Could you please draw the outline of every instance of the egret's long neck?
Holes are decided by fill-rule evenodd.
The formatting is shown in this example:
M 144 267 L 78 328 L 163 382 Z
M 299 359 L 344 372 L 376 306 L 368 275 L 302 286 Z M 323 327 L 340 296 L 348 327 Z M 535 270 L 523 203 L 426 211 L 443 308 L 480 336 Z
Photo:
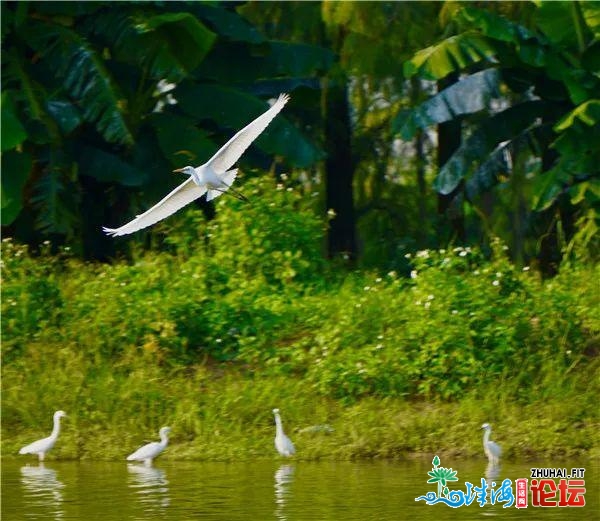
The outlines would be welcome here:
M 483 445 L 486 447 L 490 437 L 491 431 L 490 429 L 485 429 L 483 437 Z
M 277 435 L 281 435 L 283 434 L 283 430 L 282 423 L 279 413 L 275 414 L 276 432 Z
M 53 429 L 50 436 L 53 439 L 57 439 L 58 436 L 60 431 L 60 417 L 55 417 L 53 421 Z
M 194 181 L 197 185 L 201 184 L 201 180 L 199 176 L 199 173 L 194 169 L 193 173 L 191 173 L 191 176 Z
M 160 443 L 165 447 L 167 446 L 168 442 L 168 433 L 160 433 L 160 439 L 161 439 Z

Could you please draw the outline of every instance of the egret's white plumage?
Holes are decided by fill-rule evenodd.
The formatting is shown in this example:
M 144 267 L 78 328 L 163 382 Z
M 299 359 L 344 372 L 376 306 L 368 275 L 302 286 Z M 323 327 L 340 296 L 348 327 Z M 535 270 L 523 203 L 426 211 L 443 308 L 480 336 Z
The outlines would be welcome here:
M 275 418 L 276 428 L 276 434 L 274 442 L 276 448 L 280 455 L 289 457 L 295 454 L 295 448 L 292 442 L 286 435 L 283 430 L 282 422 L 280 415 L 278 408 L 272 410 Z
M 500 457 L 502 453 L 502 449 L 498 444 L 493 441 L 489 440 L 491 433 L 491 425 L 487 423 L 484 423 L 481 428 L 484 430 L 483 443 L 484 451 L 487 457 L 490 464 L 494 466 L 498 465 Z
M 127 461 L 142 461 L 149 466 L 152 464 L 152 460 L 164 451 L 168 443 L 168 435 L 171 431 L 170 427 L 162 427 L 159 432 L 160 442 L 151 442 L 141 447 L 127 457 Z
M 208 162 L 196 168 L 189 166 L 175 170 L 190 176 L 187 180 L 172 191 L 154 206 L 128 223 L 118 228 L 114 229 L 103 227 L 104 232 L 113 236 L 119 236 L 129 234 L 149 226 L 169 216 L 206 193 L 208 202 L 229 190 L 240 198 L 245 198 L 230 187 L 237 174 L 237 169 L 229 170 L 239 159 L 244 152 L 259 136 L 285 105 L 289 99 L 288 94 L 281 94 L 273 105 L 260 116 L 234 135 Z
M 53 419 L 53 428 L 50 436 L 36 441 L 20 449 L 18 454 L 37 454 L 40 462 L 44 460 L 46 452 L 48 452 L 55 444 L 59 435 L 60 429 L 60 418 L 66 417 L 66 413 L 61 410 L 54 412 Z

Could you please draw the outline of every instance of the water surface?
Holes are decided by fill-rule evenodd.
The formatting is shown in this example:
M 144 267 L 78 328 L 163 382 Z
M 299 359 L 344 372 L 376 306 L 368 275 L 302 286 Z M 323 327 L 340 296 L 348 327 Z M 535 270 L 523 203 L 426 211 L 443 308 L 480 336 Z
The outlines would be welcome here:
M 356 463 L 273 461 L 232 463 L 182 462 L 158 459 L 152 468 L 118 462 L 69 462 L 49 461 L 42 465 L 26 460 L 7 460 L 2 463 L 2 520 L 174 520 L 198 519 L 213 520 L 336 520 L 378 521 L 412 519 L 438 521 L 454 519 L 481 519 L 485 516 L 496 516 L 505 519 L 571 519 L 600 520 L 600 473 L 597 462 L 572 462 L 516 465 L 505 463 L 496 475 L 498 486 L 503 479 L 530 478 L 530 466 L 586 467 L 586 506 L 582 508 L 504 508 L 499 504 L 480 507 L 476 504 L 455 509 L 442 505 L 429 506 L 414 499 L 437 487 L 426 483 L 431 466 L 428 460 L 405 462 L 362 462 Z M 441 463 L 457 470 L 459 481 L 450 488 L 465 490 L 465 480 L 477 485 L 487 472 L 485 462 L 449 460 Z

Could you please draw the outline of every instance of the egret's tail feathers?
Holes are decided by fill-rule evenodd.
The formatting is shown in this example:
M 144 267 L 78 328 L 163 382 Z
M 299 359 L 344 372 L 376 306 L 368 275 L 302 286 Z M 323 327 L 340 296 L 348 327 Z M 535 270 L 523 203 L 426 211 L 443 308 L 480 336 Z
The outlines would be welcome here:
M 28 448 L 24 447 L 19 450 L 19 454 L 27 454 L 28 452 L 27 453 L 27 449 Z
M 222 179 L 227 186 L 233 196 L 245 202 L 249 202 L 247 198 L 237 190 L 232 187 L 232 185 L 238 173 L 238 169 L 233 169 L 224 173 Z

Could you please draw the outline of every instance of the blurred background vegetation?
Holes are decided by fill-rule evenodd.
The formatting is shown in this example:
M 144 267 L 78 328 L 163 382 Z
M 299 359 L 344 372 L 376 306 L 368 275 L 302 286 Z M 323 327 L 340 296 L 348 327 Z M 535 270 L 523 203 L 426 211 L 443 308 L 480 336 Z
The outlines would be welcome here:
M 600 192 L 600 6 L 598 2 L 320 2 L 2 3 L 2 260 L 3 428 L 10 451 L 59 407 L 75 416 L 63 451 L 71 457 L 102 456 L 103 437 L 137 436 L 168 421 L 180 432 L 180 455 L 188 457 L 201 445 L 207 458 L 259 454 L 263 430 L 270 430 L 270 409 L 278 404 L 294 426 L 310 421 L 336 425 L 329 439 L 304 439 L 305 456 L 394 456 L 407 451 L 438 450 L 441 437 L 465 454 L 480 450 L 463 437 L 465 430 L 500 418 L 516 442 L 507 454 L 599 452 L 600 422 L 594 401 L 599 393 L 598 203 Z M 202 163 L 281 92 L 289 92 L 293 99 L 242 159 L 239 187 L 251 204 L 224 197 L 212 203 L 200 202 L 151 228 L 117 241 L 102 234 L 101 226 L 118 226 L 152 205 L 180 181 L 170 170 Z M 519 421 L 524 410 L 534 423 Z

